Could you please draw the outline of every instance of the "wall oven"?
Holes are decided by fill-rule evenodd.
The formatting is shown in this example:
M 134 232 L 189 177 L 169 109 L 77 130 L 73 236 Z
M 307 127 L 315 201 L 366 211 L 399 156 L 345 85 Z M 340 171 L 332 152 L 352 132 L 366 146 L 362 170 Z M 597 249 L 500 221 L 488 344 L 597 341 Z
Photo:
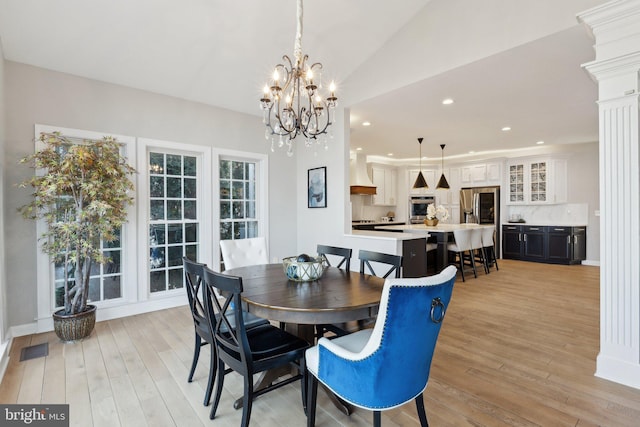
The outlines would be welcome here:
M 435 204 L 435 196 L 411 196 L 409 202 L 409 218 L 411 223 L 422 223 L 426 217 L 427 211 L 427 206 L 430 204 Z

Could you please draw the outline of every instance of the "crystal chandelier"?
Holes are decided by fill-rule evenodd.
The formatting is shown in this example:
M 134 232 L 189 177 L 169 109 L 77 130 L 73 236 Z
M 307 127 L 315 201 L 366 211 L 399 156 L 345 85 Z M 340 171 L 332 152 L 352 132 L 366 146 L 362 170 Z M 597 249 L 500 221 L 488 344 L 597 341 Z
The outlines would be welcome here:
M 324 99 L 320 93 L 322 86 L 320 72 L 322 68 L 322 63 L 307 64 L 308 55 L 303 55 L 301 46 L 303 13 L 302 6 L 302 0 L 297 0 L 297 28 L 294 47 L 294 63 L 286 54 L 282 58 L 287 63 L 276 65 L 270 84 L 265 84 L 263 96 L 260 101 L 263 112 L 263 122 L 266 126 L 265 138 L 271 141 L 271 150 L 275 151 L 276 144 L 280 147 L 287 146 L 287 155 L 293 156 L 293 140 L 301 133 L 305 138 L 305 146 L 310 147 L 314 142 L 321 143 L 318 137 L 322 136 L 325 149 L 328 148 L 326 137 L 333 137 L 331 130 L 327 130 L 334 120 L 335 108 L 337 104 L 334 81 L 330 84 L 328 94 Z

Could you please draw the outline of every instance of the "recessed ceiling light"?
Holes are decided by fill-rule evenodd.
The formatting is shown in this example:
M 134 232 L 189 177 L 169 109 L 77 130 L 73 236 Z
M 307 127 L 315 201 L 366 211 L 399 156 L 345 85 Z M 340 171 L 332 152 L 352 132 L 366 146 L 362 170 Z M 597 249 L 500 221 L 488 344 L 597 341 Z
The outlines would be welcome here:
M 391 152 L 386 155 L 390 156 L 393 156 L 395 154 Z
M 363 150 L 362 147 L 358 147 L 357 146 L 356 151 L 362 151 Z
M 472 151 L 467 152 L 470 154 L 474 154 L 476 152 L 472 150 Z
M 442 102 L 443 105 L 449 105 L 454 103 L 454 100 L 450 98 L 446 98 L 448 99 L 444 99 Z
M 511 127 L 507 126 L 504 127 L 500 130 L 507 132 L 505 131 L 510 131 L 511 129 Z
M 542 141 L 537 141 L 536 143 L 537 145 L 541 145 L 545 143 L 545 142 L 541 140 Z
M 364 126 L 370 126 L 371 124 L 370 122 L 366 121 L 361 124 Z

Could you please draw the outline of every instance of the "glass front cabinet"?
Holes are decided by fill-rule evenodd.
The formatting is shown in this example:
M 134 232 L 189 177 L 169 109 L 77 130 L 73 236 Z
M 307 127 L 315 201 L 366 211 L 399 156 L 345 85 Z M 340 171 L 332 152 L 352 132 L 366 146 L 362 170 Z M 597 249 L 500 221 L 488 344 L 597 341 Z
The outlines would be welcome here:
M 508 164 L 507 198 L 506 203 L 512 205 L 521 204 L 525 205 L 536 204 L 549 204 L 566 202 L 567 159 L 538 159 L 527 161 L 519 159 Z

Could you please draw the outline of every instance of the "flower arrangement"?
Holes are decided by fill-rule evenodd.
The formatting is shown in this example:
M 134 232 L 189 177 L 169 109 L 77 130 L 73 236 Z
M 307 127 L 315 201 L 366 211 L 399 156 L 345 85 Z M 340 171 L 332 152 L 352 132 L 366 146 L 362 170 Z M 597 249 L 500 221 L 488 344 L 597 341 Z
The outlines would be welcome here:
M 448 210 L 444 206 L 440 205 L 436 207 L 434 203 L 427 205 L 427 211 L 426 218 L 430 220 L 436 219 L 440 221 L 444 221 L 448 219 L 449 215 Z

